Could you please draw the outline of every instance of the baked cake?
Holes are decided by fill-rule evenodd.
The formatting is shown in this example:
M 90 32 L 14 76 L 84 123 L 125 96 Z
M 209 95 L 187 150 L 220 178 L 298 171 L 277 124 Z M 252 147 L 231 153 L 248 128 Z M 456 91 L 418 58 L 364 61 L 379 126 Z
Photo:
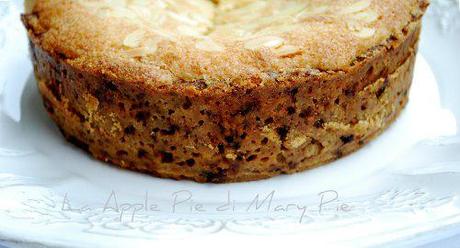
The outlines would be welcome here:
M 27 0 L 26 13 L 21 17 L 28 31 L 35 73 L 46 110 L 68 140 L 99 159 L 127 169 L 145 172 L 160 177 L 218 183 L 255 180 L 282 174 L 299 172 L 339 158 L 358 149 L 384 130 L 396 118 L 407 102 L 423 14 L 430 3 L 426 0 L 114 0 Z

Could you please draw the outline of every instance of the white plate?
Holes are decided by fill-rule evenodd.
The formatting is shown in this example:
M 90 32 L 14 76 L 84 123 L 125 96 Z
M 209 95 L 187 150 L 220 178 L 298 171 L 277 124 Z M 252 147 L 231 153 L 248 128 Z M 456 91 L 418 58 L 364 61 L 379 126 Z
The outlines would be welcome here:
M 85 247 L 104 246 L 110 247 L 151 246 L 154 241 L 187 238 L 189 243 L 237 241 L 243 243 L 257 235 L 260 239 L 277 241 L 272 236 L 284 235 L 291 241 L 306 241 L 310 244 L 364 246 L 389 244 L 402 246 L 422 244 L 453 235 L 460 231 L 460 137 L 458 133 L 460 110 L 458 72 L 460 16 L 456 1 L 438 1 L 430 8 L 426 23 L 409 103 L 399 119 L 381 136 L 358 152 L 323 167 L 294 175 L 247 183 L 216 185 L 161 179 L 118 169 L 96 161 L 64 140 L 44 110 L 35 85 L 27 52 L 27 41 L 18 18 L 20 1 L 0 2 L 0 240 L 32 245 Z M 442 39 L 443 46 L 437 46 Z

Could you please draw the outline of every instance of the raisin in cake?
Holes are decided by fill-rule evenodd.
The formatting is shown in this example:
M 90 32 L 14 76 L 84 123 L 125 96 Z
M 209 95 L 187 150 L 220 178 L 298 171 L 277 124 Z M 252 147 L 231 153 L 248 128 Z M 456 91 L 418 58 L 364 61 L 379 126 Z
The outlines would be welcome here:
M 262 179 L 281 174 L 298 172 L 324 164 L 357 150 L 389 126 L 407 103 L 423 13 L 430 2 L 425 0 L 106 0 L 27 0 L 26 12 L 22 18 L 28 32 L 36 77 L 46 110 L 68 140 L 87 151 L 96 158 L 124 168 L 143 172 L 161 177 L 219 183 Z

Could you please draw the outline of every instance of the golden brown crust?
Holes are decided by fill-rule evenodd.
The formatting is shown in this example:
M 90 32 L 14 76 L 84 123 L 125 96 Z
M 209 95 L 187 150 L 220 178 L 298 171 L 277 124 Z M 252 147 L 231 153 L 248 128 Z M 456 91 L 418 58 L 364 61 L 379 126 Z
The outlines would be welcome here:
M 51 2 L 39 0 L 33 12 L 23 17 L 24 22 L 28 28 L 36 74 L 46 108 L 68 140 L 87 150 L 97 158 L 127 168 L 146 172 L 162 177 L 181 179 L 185 178 L 201 182 L 229 182 L 261 179 L 284 173 L 292 173 L 304 170 L 338 158 L 359 148 L 388 126 L 405 105 L 411 80 L 420 28 L 420 15 L 415 15 L 394 35 L 390 35 L 381 43 L 377 43 L 339 70 L 325 71 L 307 66 L 302 69 L 282 65 L 283 70 L 264 71 L 263 67 L 252 71 L 256 74 L 246 73 L 225 74 L 226 80 L 216 81 L 220 88 L 203 79 L 193 78 L 189 80 L 158 71 L 156 66 L 143 60 L 125 60 L 118 50 L 109 56 L 79 50 L 62 40 L 61 34 L 53 33 L 50 22 L 62 11 L 58 8 L 52 18 L 43 17 L 37 13 L 45 13 L 44 7 Z M 245 78 L 228 85 L 229 80 L 237 77 Z M 412 9 L 412 1 L 403 1 L 408 9 Z M 419 10 L 425 8 L 422 1 L 417 1 Z M 184 66 L 192 60 L 178 60 Z M 260 57 L 257 53 L 251 53 L 254 58 Z M 213 56 L 201 53 L 198 58 L 205 56 Z
M 330 71 L 348 71 L 350 65 L 358 57 L 363 56 L 373 47 L 385 44 L 390 35 L 399 38 L 404 36 L 403 30 L 410 22 L 420 19 L 429 1 L 423 0 L 331 0 L 327 1 L 319 0 L 302 1 L 298 0 L 270 0 L 268 5 L 281 8 L 278 12 L 288 14 L 281 19 L 283 23 L 295 30 L 270 31 L 269 28 L 279 24 L 270 22 L 265 26 L 260 27 L 261 35 L 254 31 L 239 37 L 234 37 L 238 27 L 249 27 L 251 23 L 243 22 L 231 26 L 229 32 L 217 32 L 220 27 L 226 27 L 220 19 L 236 21 L 232 16 L 245 16 L 239 7 L 229 11 L 217 11 L 204 38 L 186 35 L 174 29 L 162 36 L 156 30 L 164 30 L 163 26 L 152 26 L 138 23 L 138 18 L 129 18 L 130 14 L 121 14 L 116 11 L 125 10 L 126 6 L 118 7 L 113 3 L 109 9 L 103 1 L 79 0 L 38 0 L 26 18 L 29 28 L 36 34 L 37 42 L 49 53 L 63 57 L 73 67 L 92 74 L 116 78 L 123 74 L 122 80 L 131 83 L 142 83 L 151 88 L 161 87 L 168 88 L 178 86 L 192 88 L 194 82 L 203 82 L 213 91 L 230 91 L 242 87 L 249 88 L 280 83 L 273 80 L 271 73 L 283 73 L 308 72 L 313 74 Z M 301 52 L 286 56 L 279 56 L 271 49 L 266 48 L 248 49 L 246 44 L 269 37 L 283 39 L 283 47 L 299 47 Z M 209 38 L 224 48 L 224 51 L 207 51 L 197 48 L 197 44 Z M 124 46 L 125 38 L 140 30 L 145 33 L 138 45 L 133 48 Z M 133 58 L 130 54 L 134 50 L 144 47 L 152 47 L 151 42 L 155 44 L 154 52 Z M 292 14 L 288 10 L 294 7 L 287 3 L 306 3 L 307 17 L 301 18 L 302 8 Z M 370 31 L 371 36 L 363 38 L 354 34 L 355 29 Z M 186 9 L 192 8 L 184 3 L 204 1 L 171 0 L 184 5 Z M 249 16 L 259 13 L 270 15 L 270 11 L 253 11 Z M 184 26 L 167 20 L 165 26 Z M 88 2 L 93 3 L 101 3 L 102 7 L 88 6 Z M 219 12 L 230 13 L 238 13 L 229 17 Z M 346 10 L 351 6 L 357 6 L 356 11 Z M 253 0 L 240 2 L 266 2 Z M 320 12 L 322 5 L 328 8 Z M 198 46 L 210 48 L 212 45 Z M 111 7 L 114 11 L 106 13 Z M 238 2 L 234 0 L 221 2 Z

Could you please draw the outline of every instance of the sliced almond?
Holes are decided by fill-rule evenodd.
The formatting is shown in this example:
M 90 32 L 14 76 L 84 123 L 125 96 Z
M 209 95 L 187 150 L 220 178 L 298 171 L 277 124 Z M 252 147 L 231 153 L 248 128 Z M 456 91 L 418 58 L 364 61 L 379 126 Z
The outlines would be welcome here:
M 312 9 L 307 8 L 302 11 L 298 14 L 296 15 L 296 19 L 302 19 L 310 17 L 316 15 L 318 15 L 326 13 L 329 9 L 329 7 L 327 6 L 319 6 Z
M 189 39 L 197 49 L 210 52 L 220 52 L 226 50 L 224 45 L 229 41 L 235 44 L 239 44 L 246 49 L 253 50 L 267 48 L 279 57 L 291 57 L 302 53 L 302 48 L 288 43 L 287 37 L 296 32 L 315 32 L 315 23 L 322 25 L 340 26 L 341 21 L 346 22 L 350 34 L 360 38 L 370 38 L 377 32 L 370 24 L 376 22 L 380 17 L 376 10 L 371 9 L 373 0 L 348 0 L 346 5 L 340 1 L 335 5 L 343 7 L 335 7 L 332 2 L 311 1 L 247 0 L 122 0 L 74 0 L 80 3 L 94 14 L 107 13 L 108 17 L 113 16 L 123 18 L 129 26 L 135 26 L 139 29 L 127 35 L 123 40 L 122 44 L 128 54 L 134 57 L 142 57 L 156 51 L 158 42 L 167 40 L 178 43 L 181 39 Z M 219 37 L 220 44 L 209 37 Z M 147 38 L 158 39 L 147 44 Z M 187 38 L 182 36 L 189 36 L 194 38 Z
M 179 33 L 180 34 L 185 36 L 200 37 L 203 35 L 196 29 L 186 25 L 182 25 L 178 27 L 177 30 Z
M 371 0 L 360 0 L 362 1 L 355 2 L 355 3 L 345 7 L 338 12 L 340 14 L 350 14 L 359 12 L 364 10 L 368 8 L 371 4 Z
M 346 21 L 347 28 L 352 31 L 354 31 L 352 32 L 358 31 L 362 29 L 364 27 L 362 23 L 360 23 L 357 21 L 353 19 L 350 19 Z
M 139 48 L 134 48 L 127 51 L 128 55 L 131 57 L 136 58 L 140 57 L 144 57 L 155 52 L 157 48 L 155 47 L 137 47 Z
M 274 53 L 278 55 L 280 57 L 288 57 L 300 54 L 303 51 L 298 47 L 290 45 L 286 45 L 274 50 Z
M 210 39 L 206 39 L 200 41 L 195 44 L 195 47 L 201 50 L 207 51 L 210 52 L 220 52 L 224 50 L 224 49 L 221 45 Z
M 143 47 L 139 47 L 141 48 L 136 48 L 128 50 L 127 52 L 130 57 L 143 57 L 147 55 L 147 52 L 145 48 Z
M 366 23 L 371 23 L 376 21 L 379 17 L 378 13 L 372 10 L 367 10 L 369 11 L 360 12 L 353 15 L 352 18 L 356 20 L 365 22 Z
M 139 17 L 145 19 L 149 19 L 151 16 L 151 11 L 147 8 L 144 7 L 146 6 L 138 5 L 132 5 L 134 6 L 130 6 L 131 11 L 137 15 Z
M 145 35 L 145 32 L 141 30 L 137 30 L 131 33 L 127 36 L 126 37 L 123 42 L 123 45 L 130 48 L 134 48 L 139 47 Z
M 354 32 L 354 35 L 360 38 L 369 38 L 373 36 L 375 34 L 376 30 L 373 28 L 362 28 L 361 30 Z
M 271 48 L 277 48 L 283 45 L 285 40 L 281 38 L 276 36 L 264 36 L 260 37 L 257 37 L 248 41 L 243 46 L 247 49 L 254 50 L 258 49 L 262 47 Z

